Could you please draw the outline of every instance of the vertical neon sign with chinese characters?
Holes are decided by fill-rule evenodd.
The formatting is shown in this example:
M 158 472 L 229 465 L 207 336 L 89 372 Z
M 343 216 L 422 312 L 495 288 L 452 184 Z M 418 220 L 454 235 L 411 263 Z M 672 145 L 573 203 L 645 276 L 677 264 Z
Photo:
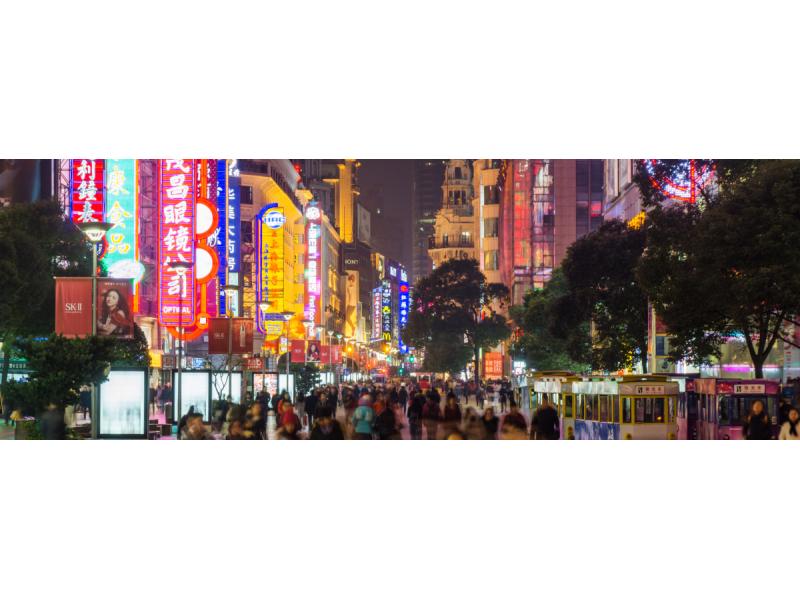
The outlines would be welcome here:
M 391 343 L 392 339 L 393 327 L 391 282 L 387 280 L 383 280 L 381 286 L 381 302 L 382 324 L 382 337 L 385 342 Z
M 399 328 L 398 343 L 398 347 L 401 353 L 406 354 L 408 349 L 407 345 L 402 342 L 402 331 L 407 323 L 409 306 L 409 289 L 407 273 L 405 269 L 400 268 L 399 281 L 398 287 L 399 291 L 398 296 L 398 322 Z
M 105 214 L 104 194 L 105 160 L 101 159 L 71 159 L 71 218 L 74 223 L 102 222 Z
M 305 287 L 305 309 L 304 314 L 307 320 L 317 325 L 320 321 L 320 298 L 321 294 L 320 271 L 321 211 L 316 205 L 310 205 L 305 208 L 307 249 L 306 258 Z
M 281 314 L 284 309 L 284 230 L 285 216 L 277 204 L 269 204 L 262 208 L 255 220 L 254 226 L 256 259 L 256 299 L 257 327 L 260 332 L 265 334 L 267 341 L 271 341 L 280 336 L 284 324 Z M 268 305 L 267 310 L 263 312 L 260 306 L 265 301 Z
M 382 287 L 373 288 L 372 295 L 372 341 L 376 341 L 382 339 Z
M 159 164 L 159 319 L 162 325 L 175 327 L 191 325 L 195 320 L 196 297 L 195 264 L 195 189 L 196 161 L 192 159 L 161 159 Z M 179 261 L 192 263 L 191 268 L 176 267 L 171 264 Z M 184 315 L 179 317 L 180 310 Z
M 138 279 L 135 266 L 138 256 L 137 179 L 135 160 L 112 160 L 107 161 L 105 221 L 113 225 L 106 235 L 107 245 L 106 254 L 102 261 L 110 277 Z
M 226 314 L 226 300 L 224 286 L 227 282 L 227 193 L 227 160 L 222 159 L 216 161 L 216 182 L 215 195 L 216 205 L 219 222 L 213 236 L 214 244 L 219 261 L 217 280 L 217 290 L 218 314 L 221 316 Z

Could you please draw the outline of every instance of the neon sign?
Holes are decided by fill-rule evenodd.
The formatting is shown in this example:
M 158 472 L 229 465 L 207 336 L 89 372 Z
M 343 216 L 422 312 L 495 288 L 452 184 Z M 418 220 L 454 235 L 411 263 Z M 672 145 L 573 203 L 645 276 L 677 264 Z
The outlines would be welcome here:
M 274 318 L 274 314 L 283 312 L 284 294 L 284 232 L 282 228 L 275 228 L 274 223 L 279 219 L 282 224 L 285 220 L 282 209 L 273 204 L 264 207 L 258 214 L 255 221 L 256 279 L 256 311 L 259 318 L 256 319 L 258 330 L 266 335 L 267 342 L 276 339 L 282 334 L 284 322 L 282 317 Z M 263 311 L 260 306 L 265 301 L 268 305 L 267 310 Z M 275 213 L 281 218 L 275 219 Z
M 315 206 L 308 206 L 305 211 L 307 248 L 305 282 L 305 294 L 306 302 L 304 311 L 306 320 L 316 324 L 319 324 L 319 309 L 321 292 L 320 275 L 320 265 L 321 211 Z
M 71 217 L 73 222 L 79 223 L 102 222 L 105 213 L 104 194 L 105 160 L 89 159 L 71 159 Z
M 215 196 L 217 213 L 220 217 L 215 231 L 210 238 L 211 245 L 214 247 L 219 258 L 217 276 L 217 283 L 218 289 L 217 298 L 219 315 L 226 315 L 226 299 L 224 288 L 227 282 L 227 227 L 226 222 L 228 189 L 227 184 L 227 161 L 223 159 L 216 161 L 216 183 Z
M 707 163 L 698 167 L 696 160 L 692 159 L 683 161 L 680 171 L 674 179 L 666 177 L 660 178 L 655 177 L 655 167 L 659 161 L 652 159 L 642 161 L 650 177 L 651 184 L 669 199 L 691 203 L 695 203 L 698 195 L 708 183 L 712 174 L 712 169 Z
M 392 338 L 393 326 L 392 303 L 391 284 L 388 280 L 384 280 L 381 287 L 382 336 L 384 341 L 391 342 Z
M 196 161 L 192 159 L 161 159 L 159 163 L 159 319 L 162 325 L 175 327 L 191 325 L 195 319 L 195 189 Z M 172 266 L 176 262 L 189 262 L 192 266 Z
M 380 286 L 373 289 L 372 294 L 372 341 L 376 341 L 382 339 L 382 287 Z
M 403 328 L 407 325 L 409 305 L 409 287 L 407 281 L 401 280 L 399 287 L 399 293 L 398 298 L 399 302 L 398 311 L 398 322 L 400 334 L 398 336 L 398 346 L 401 353 L 407 353 L 408 349 L 407 345 L 403 343 L 401 336 Z M 401 274 L 405 274 L 405 271 L 401 270 Z

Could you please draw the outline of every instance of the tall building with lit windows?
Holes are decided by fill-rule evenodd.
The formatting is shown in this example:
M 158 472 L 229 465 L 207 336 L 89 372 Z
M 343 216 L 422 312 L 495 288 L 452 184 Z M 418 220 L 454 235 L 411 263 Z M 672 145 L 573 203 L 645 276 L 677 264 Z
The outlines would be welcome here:
M 428 242 L 435 233 L 435 226 L 436 214 L 442 206 L 442 185 L 444 178 L 446 160 L 437 159 L 421 159 L 414 161 L 412 207 L 411 216 L 412 222 L 411 233 L 412 243 L 411 280 L 415 281 L 428 275 L 432 269 L 432 262 L 428 250 Z
M 499 221 L 500 237 L 500 269 L 502 281 L 509 287 L 513 304 L 522 304 L 527 290 L 543 287 L 563 260 L 570 245 L 577 239 L 598 228 L 603 219 L 604 179 L 604 160 L 522 159 L 504 160 L 498 180 L 500 199 Z
M 455 258 L 467 258 L 478 259 L 479 246 L 476 241 L 478 231 L 475 211 L 471 161 L 460 159 L 448 160 L 442 187 L 442 207 L 436 214 L 433 237 L 429 238 L 428 251 L 434 269 L 447 260 Z

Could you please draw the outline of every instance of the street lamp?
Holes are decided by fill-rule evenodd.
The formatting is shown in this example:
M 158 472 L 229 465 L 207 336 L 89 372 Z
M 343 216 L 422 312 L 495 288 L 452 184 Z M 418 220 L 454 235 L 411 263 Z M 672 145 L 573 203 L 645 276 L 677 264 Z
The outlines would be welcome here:
M 92 313 L 91 317 L 92 323 L 92 336 L 96 336 L 97 321 L 96 314 L 97 276 L 97 250 L 96 245 L 102 241 L 107 231 L 113 227 L 113 224 L 105 222 L 89 222 L 76 224 L 79 229 L 92 244 Z M 99 433 L 98 425 L 99 415 L 96 386 L 92 382 L 91 389 L 91 436 L 94 440 L 98 437 Z
M 233 317 L 232 305 L 235 295 L 238 291 L 238 285 L 227 284 L 223 286 L 224 293 L 226 294 L 226 303 L 228 322 L 228 376 L 229 380 L 228 385 L 228 396 L 231 402 L 233 401 L 232 394 L 232 315 Z
M 286 367 L 286 390 L 288 391 L 289 386 L 290 364 L 290 352 L 289 343 L 290 339 L 288 322 L 291 320 L 294 315 L 294 313 L 290 311 L 286 311 L 281 313 L 286 325 L 285 329 L 286 333 L 286 355 L 285 359 Z M 277 390 L 279 394 L 281 390 Z
M 183 329 L 183 299 L 186 292 L 185 277 L 185 272 L 192 268 L 193 263 L 189 261 L 170 261 L 167 265 L 178 273 L 181 284 L 181 288 L 179 296 L 179 316 L 178 339 L 178 377 L 177 400 L 178 413 L 177 420 L 182 417 L 182 385 L 182 361 Z M 173 411 L 173 419 L 176 418 L 175 411 Z M 178 432 L 179 437 L 181 432 Z
M 265 352 L 262 352 L 262 393 L 265 389 L 266 385 L 266 359 Z M 259 309 L 265 316 L 269 306 L 268 302 L 263 301 L 259 303 Z M 264 347 L 262 342 L 262 349 Z

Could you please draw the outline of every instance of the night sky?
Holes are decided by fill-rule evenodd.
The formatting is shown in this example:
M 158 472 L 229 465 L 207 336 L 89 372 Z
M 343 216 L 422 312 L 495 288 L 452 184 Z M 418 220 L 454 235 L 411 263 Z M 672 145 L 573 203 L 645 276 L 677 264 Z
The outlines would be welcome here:
M 374 248 L 388 257 L 399 261 L 408 266 L 412 259 L 411 251 L 412 247 L 411 230 L 413 179 L 413 160 L 379 160 L 361 160 L 361 166 L 358 172 L 360 191 L 360 202 L 371 211 L 372 243 Z

